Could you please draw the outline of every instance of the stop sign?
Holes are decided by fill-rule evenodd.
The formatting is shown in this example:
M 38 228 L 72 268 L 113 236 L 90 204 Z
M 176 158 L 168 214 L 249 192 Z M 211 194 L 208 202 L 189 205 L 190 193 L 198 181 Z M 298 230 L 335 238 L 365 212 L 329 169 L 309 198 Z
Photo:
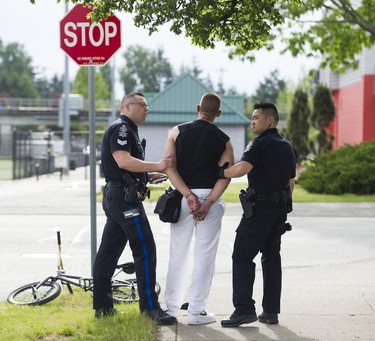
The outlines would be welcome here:
M 120 20 L 114 16 L 110 16 L 105 20 L 98 22 L 93 22 L 86 17 L 92 10 L 91 5 L 85 7 L 81 4 L 77 4 L 60 22 L 60 46 L 78 65 L 104 65 L 110 58 L 121 46 L 121 29 Z

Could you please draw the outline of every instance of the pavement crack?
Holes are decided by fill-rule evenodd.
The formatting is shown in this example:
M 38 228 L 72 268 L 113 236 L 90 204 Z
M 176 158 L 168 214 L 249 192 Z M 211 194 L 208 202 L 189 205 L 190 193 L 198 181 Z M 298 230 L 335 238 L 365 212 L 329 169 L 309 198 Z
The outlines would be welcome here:
M 362 293 L 362 296 L 364 300 L 370 308 L 372 312 L 373 310 L 373 313 L 375 309 L 374 308 L 371 304 L 370 302 L 366 297 L 366 293 Z

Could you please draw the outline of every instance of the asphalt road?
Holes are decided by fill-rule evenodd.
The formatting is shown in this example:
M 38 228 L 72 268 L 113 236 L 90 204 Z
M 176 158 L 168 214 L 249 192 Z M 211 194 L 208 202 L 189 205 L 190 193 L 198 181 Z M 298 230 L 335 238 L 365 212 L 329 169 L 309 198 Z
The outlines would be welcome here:
M 91 274 L 90 182 L 85 178 L 83 169 L 79 169 L 60 179 L 58 174 L 40 177 L 39 181 L 32 179 L 4 182 L 0 182 L 0 270 L 0 301 L 4 301 L 10 291 L 24 284 L 39 280 L 56 272 L 57 254 L 56 231 L 61 230 L 63 262 L 67 272 L 87 276 Z M 335 285 L 335 291 L 344 290 L 343 297 L 350 297 L 357 288 L 372 293 L 368 299 L 368 293 L 357 298 L 347 306 L 342 302 L 309 302 L 324 309 L 326 304 L 337 304 L 346 316 L 352 316 L 363 313 L 362 309 L 372 312 L 368 317 L 368 323 L 362 328 L 357 337 L 349 335 L 346 339 L 375 340 L 375 327 L 369 332 L 367 325 L 375 326 L 375 280 L 368 268 L 375 261 L 375 205 L 363 203 L 353 204 L 295 204 L 293 213 L 288 218 L 294 229 L 283 236 L 282 249 L 284 280 L 283 297 L 299 300 L 301 295 L 314 295 L 315 289 L 320 288 L 316 295 L 325 295 L 325 288 Z M 241 211 L 238 204 L 228 204 L 224 218 L 216 265 L 216 273 L 208 306 L 214 308 L 216 314 L 224 318 L 232 312 L 231 299 L 231 255 L 235 231 Z M 155 204 L 145 203 L 157 245 L 158 258 L 157 281 L 164 287 L 168 255 L 169 225 L 159 221 L 158 217 L 152 213 Z M 180 340 L 202 340 L 190 336 L 182 315 L 179 331 L 170 330 L 161 337 L 162 340 L 174 339 L 177 332 Z M 105 219 L 100 204 L 97 204 L 97 239 L 98 246 Z M 261 289 L 261 274 L 257 273 L 255 292 L 258 296 Z M 285 308 L 287 314 L 300 308 L 289 302 Z M 337 279 L 331 269 L 346 268 Z M 125 261 L 131 259 L 130 253 L 127 248 L 121 259 Z M 241 340 L 251 336 L 238 334 L 233 339 Z M 211 324 L 212 332 L 221 330 L 218 322 L 217 326 Z M 227 334 L 216 338 L 222 340 L 232 340 Z M 356 312 L 353 302 L 362 304 Z M 102 184 L 102 179 L 97 179 L 98 190 Z M 260 271 L 259 258 L 256 270 Z M 257 301 L 259 306 L 261 300 L 259 295 Z M 344 321 L 337 320 L 338 325 Z

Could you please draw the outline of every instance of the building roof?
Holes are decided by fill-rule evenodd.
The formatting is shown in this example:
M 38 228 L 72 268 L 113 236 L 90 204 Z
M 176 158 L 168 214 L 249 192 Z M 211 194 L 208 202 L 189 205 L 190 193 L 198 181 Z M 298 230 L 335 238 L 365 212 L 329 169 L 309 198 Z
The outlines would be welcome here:
M 177 124 L 196 119 L 197 115 L 196 107 L 204 93 L 212 91 L 195 77 L 188 73 L 179 77 L 172 83 L 167 86 L 162 92 L 145 94 L 150 107 L 146 124 Z M 227 95 L 221 95 L 222 103 L 221 105 L 222 113 L 215 121 L 216 124 L 223 125 L 242 125 L 247 126 L 250 121 L 244 115 L 244 96 Z

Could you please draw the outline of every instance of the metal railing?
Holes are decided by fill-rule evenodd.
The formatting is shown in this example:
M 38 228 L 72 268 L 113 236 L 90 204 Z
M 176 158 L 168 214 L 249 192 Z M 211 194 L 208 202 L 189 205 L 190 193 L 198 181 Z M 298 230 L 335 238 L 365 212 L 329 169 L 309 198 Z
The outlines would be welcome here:
M 27 108 L 55 108 L 55 109 L 59 107 L 59 99 L 30 98 L 10 98 L 4 97 L 0 99 L 0 112 L 4 110 L 21 110 Z M 112 106 L 112 103 L 110 99 L 106 100 L 96 100 L 95 102 L 96 108 L 101 109 L 111 110 Z M 86 99 L 84 102 L 84 109 L 88 110 L 88 102 Z M 116 108 L 119 108 L 120 104 L 120 101 L 116 101 Z

